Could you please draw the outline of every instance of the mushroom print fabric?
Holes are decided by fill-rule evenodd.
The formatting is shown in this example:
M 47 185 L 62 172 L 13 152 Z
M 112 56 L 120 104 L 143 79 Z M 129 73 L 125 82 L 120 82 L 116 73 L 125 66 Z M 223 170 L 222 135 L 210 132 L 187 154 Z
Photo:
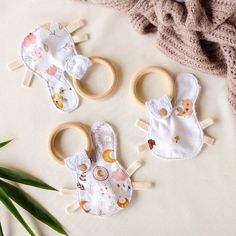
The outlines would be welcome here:
M 73 111 L 78 107 L 79 99 L 74 89 L 71 84 L 67 79 L 68 75 L 75 77 L 77 79 L 81 79 L 91 64 L 91 62 L 87 57 L 77 54 L 74 42 L 70 34 L 67 29 L 57 22 L 52 22 L 42 25 L 37 28 L 27 36 L 24 39 L 21 45 L 21 57 L 26 67 L 35 74 L 42 78 L 46 82 L 49 92 L 51 100 L 56 108 L 64 112 L 69 112 Z
M 110 125 L 104 122 L 97 122 L 92 126 L 91 130 L 94 147 L 94 156 L 91 158 L 88 157 L 85 151 L 83 151 L 65 159 L 65 163 L 67 167 L 76 173 L 78 193 L 78 199 L 80 207 L 87 213 L 100 216 L 108 215 L 112 215 L 122 210 L 128 206 L 131 200 L 133 190 L 130 176 L 117 160 L 116 153 L 116 138 L 113 130 Z
M 203 133 L 203 129 L 213 124 L 213 120 L 209 118 L 201 122 L 198 121 L 197 115 L 195 109 L 195 105 L 199 94 L 200 88 L 198 81 L 194 75 L 186 73 L 182 73 L 177 76 L 175 83 L 176 87 L 176 93 L 173 104 L 170 100 L 169 96 L 163 96 L 158 99 L 147 101 L 146 106 L 149 116 L 150 124 L 147 128 L 147 141 L 146 146 L 157 158 L 166 159 L 189 159 L 198 155 L 202 148 L 204 143 L 211 145 L 214 140 Z

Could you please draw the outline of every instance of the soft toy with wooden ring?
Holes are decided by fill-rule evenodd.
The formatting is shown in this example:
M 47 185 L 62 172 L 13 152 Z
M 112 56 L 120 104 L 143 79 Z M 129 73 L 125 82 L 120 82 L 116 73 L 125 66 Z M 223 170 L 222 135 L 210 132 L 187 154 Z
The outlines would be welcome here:
M 135 74 L 131 87 L 133 96 L 136 102 L 147 108 L 150 124 L 141 120 L 136 121 L 136 125 L 146 132 L 146 142 L 138 146 L 138 151 L 150 150 L 153 155 L 161 159 L 189 159 L 198 155 L 202 148 L 204 143 L 209 145 L 213 145 L 214 139 L 208 136 L 204 135 L 203 130 L 214 123 L 212 119 L 209 118 L 199 123 L 195 109 L 195 105 L 200 89 L 200 87 L 197 79 L 193 74 L 185 73 L 178 74 L 175 80 L 167 71 L 159 67 L 148 67 Z M 150 73 L 156 73 L 166 80 L 168 91 L 164 96 L 147 101 L 138 93 L 141 80 L 145 79 L 145 75 Z
M 75 129 L 82 132 L 86 140 L 86 144 L 85 151 L 88 155 L 90 155 L 92 151 L 92 141 L 89 130 L 87 128 L 85 125 L 79 122 L 67 122 L 59 125 L 55 128 L 54 129 L 49 137 L 49 151 L 52 157 L 59 163 L 64 165 L 64 162 L 65 160 L 62 154 L 58 152 L 57 148 L 55 147 L 55 143 L 56 139 L 59 134 L 60 133 L 67 129 Z M 82 169 L 85 167 L 81 166 Z
M 139 91 L 138 88 L 141 84 L 141 82 L 145 79 L 145 75 L 152 73 L 158 74 L 159 75 L 164 79 L 166 80 L 168 89 L 167 94 L 169 97 L 171 102 L 173 100 L 175 93 L 175 89 L 174 78 L 164 69 L 160 67 L 149 67 L 144 69 L 143 69 L 136 73 L 132 82 L 131 89 L 132 87 L 132 93 L 134 98 L 140 105 L 144 106 L 146 101 L 138 92 Z
M 93 64 L 96 63 L 103 65 L 107 68 L 110 73 L 111 77 L 111 81 L 109 86 L 103 93 L 99 94 L 93 94 L 84 89 L 83 83 L 82 81 L 84 80 L 79 80 L 74 77 L 72 77 L 74 87 L 77 92 L 81 97 L 89 99 L 96 100 L 103 99 L 109 96 L 114 91 L 116 87 L 117 79 L 114 67 L 107 59 L 100 57 L 94 56 L 89 58 Z
M 63 112 L 69 113 L 76 110 L 79 105 L 79 98 L 78 94 L 85 98 L 93 99 L 95 100 L 102 99 L 110 95 L 115 90 L 117 78 L 114 67 L 108 60 L 101 57 L 94 56 L 89 58 L 78 53 L 75 45 L 81 42 L 85 41 L 89 38 L 87 34 L 81 35 L 70 35 L 86 23 L 82 20 L 75 20 L 65 27 L 60 22 L 52 21 L 41 25 L 27 35 L 25 37 L 21 44 L 20 57 L 8 65 L 9 70 L 14 70 L 24 65 L 26 69 L 23 85 L 29 87 L 34 74 L 35 75 L 41 78 L 46 84 L 48 91 L 49 89 L 50 100 L 55 108 Z M 101 94 L 92 94 L 85 90 L 83 86 L 84 75 L 86 74 L 89 68 L 96 63 L 104 65 L 109 71 L 111 75 L 111 82 L 108 88 Z M 74 80 L 72 85 L 70 79 Z
M 91 127 L 91 131 L 88 130 L 84 124 L 77 122 L 67 122 L 56 127 L 51 134 L 49 138 L 49 150 L 51 155 L 60 163 L 65 163 L 66 167 L 73 171 L 76 175 L 76 180 L 77 190 L 63 188 L 60 193 L 77 193 L 78 199 L 66 208 L 68 212 L 72 212 L 78 208 L 82 208 L 84 212 L 94 215 L 102 216 L 103 215 L 112 215 L 127 207 L 130 203 L 133 191 L 134 190 L 149 188 L 151 183 L 147 182 L 131 182 L 131 176 L 141 165 L 141 161 L 136 161 L 126 170 L 121 166 L 116 157 L 116 136 L 111 126 L 104 122 L 97 122 Z M 80 151 L 69 157 L 65 158 L 57 151 L 55 141 L 59 133 L 68 128 L 74 128 L 83 132 L 87 142 L 85 149 Z

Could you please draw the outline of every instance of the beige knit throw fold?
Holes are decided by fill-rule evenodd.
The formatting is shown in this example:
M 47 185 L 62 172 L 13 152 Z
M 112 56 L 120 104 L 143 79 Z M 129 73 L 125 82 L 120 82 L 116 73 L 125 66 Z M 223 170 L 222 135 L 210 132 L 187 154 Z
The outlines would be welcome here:
M 139 32 L 144 34 L 151 33 L 155 33 L 157 37 L 157 45 L 160 50 L 174 60 L 182 64 L 207 73 L 223 76 L 227 76 L 228 98 L 231 107 L 236 117 L 236 0 L 157 0 L 78 0 L 78 1 L 104 5 L 105 6 L 112 7 L 118 10 L 126 12 L 135 29 Z

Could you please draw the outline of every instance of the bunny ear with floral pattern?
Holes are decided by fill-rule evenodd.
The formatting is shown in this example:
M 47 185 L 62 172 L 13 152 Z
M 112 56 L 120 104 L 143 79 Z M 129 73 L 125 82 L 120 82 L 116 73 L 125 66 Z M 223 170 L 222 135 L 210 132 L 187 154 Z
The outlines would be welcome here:
M 86 57 L 81 55 L 77 55 L 70 57 L 67 61 L 65 67 L 66 72 L 71 76 L 79 80 L 84 76 L 88 69 L 92 64 L 92 63 L 89 58 Z
M 70 34 L 67 29 L 57 22 L 50 22 L 39 27 L 25 37 L 21 45 L 21 58 L 28 70 L 29 70 L 43 79 L 46 83 L 49 90 L 50 98 L 55 107 L 61 111 L 66 112 L 72 112 L 79 106 L 79 99 L 73 87 L 66 77 L 65 71 L 74 76 L 81 78 L 85 73 L 91 64 L 88 58 L 77 54 L 74 42 Z M 72 68 L 70 66 L 74 63 Z
M 86 172 L 91 166 L 91 162 L 85 150 L 83 150 L 79 152 L 74 154 L 75 155 L 66 158 L 65 160 L 65 164 L 67 168 L 73 171 L 78 172 Z
M 114 132 L 112 128 L 108 123 L 104 122 L 97 122 L 95 123 L 94 123 L 91 129 L 92 137 L 96 153 L 95 154 L 97 159 L 102 157 L 106 162 L 111 162 L 109 163 L 115 162 L 117 158 L 116 155 L 116 137 Z

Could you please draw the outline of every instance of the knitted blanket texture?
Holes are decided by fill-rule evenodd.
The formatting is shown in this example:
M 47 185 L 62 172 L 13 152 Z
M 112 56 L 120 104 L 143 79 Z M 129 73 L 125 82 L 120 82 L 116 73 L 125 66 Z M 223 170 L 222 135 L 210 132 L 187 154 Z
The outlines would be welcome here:
M 137 32 L 144 34 L 155 33 L 157 38 L 156 43 L 159 50 L 179 63 L 204 72 L 216 75 L 227 77 L 228 100 L 234 114 L 236 117 L 236 0 L 157 0 L 77 0 L 77 1 L 103 5 L 109 7 L 125 12 Z

